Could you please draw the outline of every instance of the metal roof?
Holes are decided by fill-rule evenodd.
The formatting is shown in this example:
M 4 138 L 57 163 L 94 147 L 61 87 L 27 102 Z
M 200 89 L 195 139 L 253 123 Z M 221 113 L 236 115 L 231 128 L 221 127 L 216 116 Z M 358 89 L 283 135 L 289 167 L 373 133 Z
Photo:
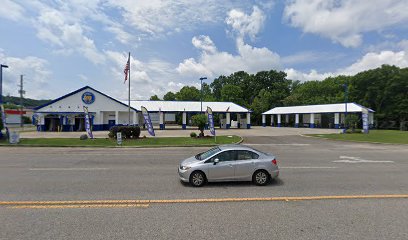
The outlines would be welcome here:
M 130 102 L 130 106 L 140 111 L 141 107 L 142 106 L 146 107 L 149 112 L 160 112 L 158 111 L 167 112 L 201 112 L 201 101 L 161 101 L 139 100 L 133 100 Z M 251 111 L 243 107 L 231 102 L 202 102 L 202 110 L 206 111 L 208 105 L 212 110 L 214 112 L 223 113 L 227 112 L 236 113 L 247 113 Z M 127 101 L 121 101 L 125 104 L 127 104 Z
M 299 113 L 303 114 L 312 113 L 341 113 L 345 112 L 345 103 L 341 103 L 337 104 L 313 105 L 300 106 L 282 107 L 277 107 L 269 110 L 261 114 L 267 115 L 276 114 L 294 114 Z M 347 112 L 362 112 L 364 108 L 370 112 L 374 112 L 373 110 L 360 105 L 355 103 L 347 103 Z

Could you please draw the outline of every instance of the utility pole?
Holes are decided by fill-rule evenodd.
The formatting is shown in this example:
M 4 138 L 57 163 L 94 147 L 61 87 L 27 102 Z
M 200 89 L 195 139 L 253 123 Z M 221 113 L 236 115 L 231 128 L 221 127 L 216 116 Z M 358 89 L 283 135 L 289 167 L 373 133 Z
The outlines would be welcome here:
M 21 129 L 22 128 L 24 127 L 23 116 L 23 96 L 25 93 L 25 91 L 23 89 L 23 75 L 20 75 L 20 86 L 19 84 L 20 90 L 19 89 L 20 97 L 20 122 L 21 120 L 20 125 Z

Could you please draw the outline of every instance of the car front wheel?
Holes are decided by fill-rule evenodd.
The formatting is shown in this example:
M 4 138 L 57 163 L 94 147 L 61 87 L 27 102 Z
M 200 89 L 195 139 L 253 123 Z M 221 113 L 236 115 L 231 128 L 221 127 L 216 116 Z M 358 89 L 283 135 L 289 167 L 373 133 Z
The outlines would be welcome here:
M 270 180 L 270 177 L 268 173 L 264 170 L 259 170 L 255 172 L 253 176 L 253 183 L 259 186 L 263 186 L 268 184 Z
M 189 181 L 192 186 L 196 187 L 200 187 L 204 185 L 206 181 L 206 179 L 204 173 L 200 171 L 194 171 L 190 176 L 190 177 Z

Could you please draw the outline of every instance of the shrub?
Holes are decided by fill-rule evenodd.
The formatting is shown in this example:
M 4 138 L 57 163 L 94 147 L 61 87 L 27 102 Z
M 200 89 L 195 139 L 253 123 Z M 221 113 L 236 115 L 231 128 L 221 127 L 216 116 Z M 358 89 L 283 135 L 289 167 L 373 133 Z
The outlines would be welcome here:
M 80 140 L 87 140 L 88 138 L 87 134 L 83 134 L 80 136 Z
M 122 139 L 136 139 L 140 137 L 140 127 L 138 126 L 113 126 L 110 130 L 108 136 L 110 137 L 108 138 L 116 139 L 118 131 L 122 133 Z
M 191 132 L 190 135 L 191 138 L 196 138 L 197 136 L 198 135 L 194 132 Z
M 204 136 L 204 132 L 205 126 L 207 122 L 207 116 L 204 114 L 197 114 L 199 115 L 194 115 L 192 118 L 192 122 L 194 126 L 197 126 L 200 131 L 200 137 L 203 136 Z

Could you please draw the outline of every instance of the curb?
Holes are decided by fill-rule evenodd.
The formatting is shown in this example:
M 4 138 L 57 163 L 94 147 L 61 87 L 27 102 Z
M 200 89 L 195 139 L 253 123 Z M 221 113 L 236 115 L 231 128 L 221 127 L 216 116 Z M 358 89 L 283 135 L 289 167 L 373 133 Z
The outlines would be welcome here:
M 184 147 L 211 147 L 221 145 L 219 144 L 210 144 L 190 145 L 154 145 L 148 146 L 150 145 L 140 146 L 104 146 L 100 145 L 88 146 L 90 145 L 85 146 L 73 145 L 75 146 L 61 145 L 47 145 L 19 144 L 0 144 L 0 147 L 33 147 L 44 148 L 42 147 L 57 148 L 124 148 L 128 149 L 137 148 L 137 149 L 144 148 L 163 148 Z M 244 141 L 243 137 L 239 136 L 240 140 L 236 142 L 229 144 L 240 144 Z
M 408 145 L 408 144 L 400 143 L 389 143 L 377 142 L 363 141 L 351 140 L 337 139 L 327 138 L 325 137 L 311 136 L 300 134 L 300 136 L 305 137 L 321 139 L 336 141 L 346 142 L 357 143 L 368 143 L 372 144 L 387 145 L 391 145 L 404 146 Z

